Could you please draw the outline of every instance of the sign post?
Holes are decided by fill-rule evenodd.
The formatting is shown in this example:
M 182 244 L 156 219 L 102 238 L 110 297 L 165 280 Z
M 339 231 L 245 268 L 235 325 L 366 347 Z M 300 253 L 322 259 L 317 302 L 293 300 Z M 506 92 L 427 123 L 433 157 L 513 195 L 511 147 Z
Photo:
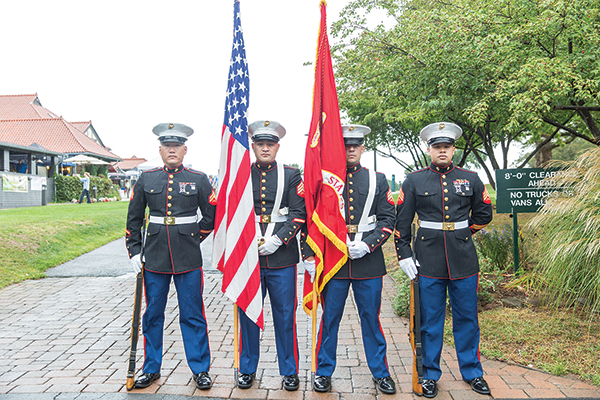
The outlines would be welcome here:
M 531 168 L 523 169 L 502 169 L 496 170 L 496 213 L 511 213 L 513 220 L 513 247 L 514 269 L 516 275 L 519 267 L 518 242 L 519 235 L 518 228 L 518 213 L 533 213 L 538 211 L 546 202 L 548 198 L 553 197 L 566 190 L 552 185 L 551 179 L 564 173 L 565 172 L 557 169 Z M 543 179 L 548 179 L 542 185 Z
M 513 211 L 512 215 L 513 223 L 513 250 L 514 272 L 516 276 L 519 268 L 519 257 L 518 238 L 519 240 L 518 222 L 517 213 Z

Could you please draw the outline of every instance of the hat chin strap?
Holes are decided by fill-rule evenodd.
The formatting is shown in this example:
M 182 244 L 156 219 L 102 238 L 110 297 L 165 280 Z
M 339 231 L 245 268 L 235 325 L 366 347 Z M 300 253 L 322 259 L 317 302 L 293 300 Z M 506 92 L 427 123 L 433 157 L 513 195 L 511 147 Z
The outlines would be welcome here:
M 428 141 L 428 146 L 432 146 L 432 145 L 444 143 L 452 145 L 454 145 L 456 141 L 451 138 L 445 137 L 435 137 L 437 138 L 433 138 Z
M 438 163 L 436 163 L 432 161 L 432 164 L 436 166 L 436 167 L 443 168 L 447 168 L 452 164 L 452 160 L 450 160 L 446 165 L 442 165 Z
M 257 134 L 252 137 L 252 142 L 254 143 L 260 141 L 269 141 L 275 143 L 279 143 L 279 137 L 276 136 L 271 134 Z
M 159 142 L 162 144 L 173 143 L 184 144 L 187 140 L 187 138 L 180 137 L 176 136 L 169 136 L 165 137 L 159 138 Z

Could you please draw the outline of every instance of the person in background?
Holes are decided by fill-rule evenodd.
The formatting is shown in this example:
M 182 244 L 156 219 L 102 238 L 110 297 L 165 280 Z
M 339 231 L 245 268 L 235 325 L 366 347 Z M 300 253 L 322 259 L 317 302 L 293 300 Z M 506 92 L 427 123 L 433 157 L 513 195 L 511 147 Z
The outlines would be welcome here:
M 28 173 L 28 169 L 27 165 L 22 158 L 18 162 L 16 169 L 16 172 L 19 173 L 27 174 Z
M 78 203 L 81 204 L 83 200 L 84 196 L 86 196 L 88 205 L 91 202 L 89 190 L 90 186 L 90 174 L 86 171 L 83 178 L 79 176 L 80 181 L 83 183 L 83 190 L 80 196 Z

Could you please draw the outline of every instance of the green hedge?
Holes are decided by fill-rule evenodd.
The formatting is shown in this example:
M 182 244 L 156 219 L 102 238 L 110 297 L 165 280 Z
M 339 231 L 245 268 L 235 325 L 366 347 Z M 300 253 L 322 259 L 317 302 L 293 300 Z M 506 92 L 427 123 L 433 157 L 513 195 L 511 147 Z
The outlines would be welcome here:
M 73 199 L 79 199 L 83 189 L 83 184 L 78 177 L 72 176 L 54 175 L 54 178 L 56 189 L 57 202 L 69 202 Z M 90 176 L 90 196 L 94 197 L 93 186 L 97 185 L 97 197 L 100 198 L 104 197 L 109 198 L 115 197 L 120 200 L 119 190 L 110 179 L 96 176 Z

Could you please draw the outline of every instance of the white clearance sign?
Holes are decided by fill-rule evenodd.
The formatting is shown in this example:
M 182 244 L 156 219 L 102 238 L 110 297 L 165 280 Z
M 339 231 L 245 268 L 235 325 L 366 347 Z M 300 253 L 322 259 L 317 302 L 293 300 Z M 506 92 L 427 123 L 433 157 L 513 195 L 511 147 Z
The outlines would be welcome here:
M 496 195 L 496 213 L 527 213 L 536 212 L 546 203 L 547 199 L 557 195 L 564 190 L 571 191 L 571 189 L 566 189 L 557 187 L 551 182 L 553 178 L 565 173 L 564 171 L 554 169 L 531 168 L 527 169 L 502 169 L 496 170 L 496 182 L 497 186 Z M 547 179 L 543 185 L 541 181 Z

